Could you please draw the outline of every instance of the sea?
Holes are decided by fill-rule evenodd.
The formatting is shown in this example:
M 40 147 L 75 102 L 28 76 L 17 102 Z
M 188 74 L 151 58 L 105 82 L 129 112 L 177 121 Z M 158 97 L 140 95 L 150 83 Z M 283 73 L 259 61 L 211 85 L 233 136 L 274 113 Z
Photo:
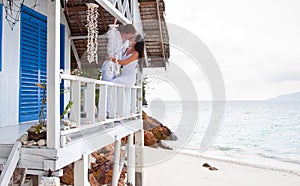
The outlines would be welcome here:
M 146 113 L 159 121 L 164 125 L 170 128 L 178 138 L 176 141 L 164 141 L 164 143 L 173 148 L 184 152 L 204 154 L 210 156 L 225 157 L 242 161 L 263 163 L 268 161 L 270 165 L 276 162 L 287 163 L 291 164 L 300 169 L 300 102 L 296 101 L 228 101 L 224 102 L 198 101 L 167 101 L 156 100 L 148 102 L 148 106 L 145 109 Z

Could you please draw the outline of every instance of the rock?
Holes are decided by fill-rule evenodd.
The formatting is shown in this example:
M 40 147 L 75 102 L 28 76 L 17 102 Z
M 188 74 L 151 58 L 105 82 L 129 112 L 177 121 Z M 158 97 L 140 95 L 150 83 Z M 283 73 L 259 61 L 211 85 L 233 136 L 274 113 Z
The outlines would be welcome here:
M 143 111 L 142 113 L 143 123 L 143 129 L 146 130 L 152 130 L 153 133 L 157 139 L 162 140 L 177 140 L 177 136 L 167 127 L 165 126 L 161 123 L 155 119 L 149 116 Z
M 47 131 L 47 129 L 44 125 L 41 130 L 43 131 Z
M 160 122 L 153 118 L 149 116 L 144 112 L 142 114 L 143 122 L 143 126 L 144 130 L 151 130 L 156 127 L 159 126 L 163 126 Z
M 214 171 L 219 170 L 215 167 L 213 167 L 207 163 L 205 163 L 201 166 L 207 168 L 212 171 Z
M 89 174 L 89 180 L 90 186 L 101 186 L 96 179 L 93 174 Z
M 95 152 L 91 155 L 96 159 L 95 163 L 92 163 L 91 166 L 91 173 L 96 179 L 100 185 L 102 185 L 106 184 L 111 185 L 112 177 L 113 161 L 113 157 L 110 157 L 108 158 L 107 154 L 100 154 L 99 152 Z M 120 186 L 124 185 L 125 186 L 126 185 L 125 181 L 126 173 L 127 173 L 126 166 L 124 166 L 121 172 L 121 173 L 118 185 Z
M 37 144 L 37 142 L 33 140 L 27 142 L 27 146 L 36 146 Z
M 45 146 L 46 144 L 46 140 L 44 139 L 40 139 L 37 143 L 38 146 Z
M 42 176 L 40 181 L 40 185 L 47 186 L 53 186 L 60 185 L 60 181 L 58 177 L 50 177 Z
M 157 142 L 157 143 L 159 147 L 164 148 L 162 149 L 174 150 L 172 148 L 166 145 L 160 141 Z
M 37 133 L 34 131 L 35 132 L 30 131 L 26 131 L 28 132 L 28 140 L 33 140 L 37 141 L 41 139 L 46 139 L 47 133 L 46 131 L 43 131 L 39 133 Z
M 172 149 L 161 142 L 160 140 L 177 140 L 177 138 L 175 134 L 167 127 L 165 126 L 155 119 L 149 116 L 143 111 L 142 114 L 143 123 L 144 133 L 144 145 L 156 148 L 159 147 L 166 149 Z
M 36 125 L 32 126 L 26 131 L 29 132 L 35 132 L 36 130 Z
M 148 116 L 143 110 L 142 112 L 142 119 L 145 120 L 149 117 Z
M 218 169 L 215 167 L 209 167 L 209 170 L 213 171 L 217 171 Z
M 70 164 L 63 168 L 63 176 L 60 177 L 61 182 L 68 185 L 74 185 L 74 164 Z
M 176 141 L 178 138 L 172 131 L 171 135 L 166 138 L 166 140 L 171 140 Z
M 61 123 L 65 126 L 71 126 L 71 121 L 70 120 L 62 119 L 61 118 Z
M 16 168 L 14 171 L 12 178 L 13 182 L 13 185 L 23 185 L 23 184 L 25 180 L 26 174 L 26 170 L 22 168 Z
M 212 166 L 207 163 L 204 163 L 202 166 L 203 167 L 205 167 L 208 168 Z
M 28 139 L 28 135 L 27 134 L 23 134 L 19 139 L 19 140 L 24 146 L 25 141 L 27 144 Z
M 172 134 L 171 130 L 164 126 L 158 126 L 154 128 L 153 127 L 152 132 L 156 139 L 161 140 L 165 140 Z
M 151 131 L 149 131 L 145 130 L 144 133 L 144 144 L 145 146 L 149 146 L 153 145 L 157 143 L 157 140 Z

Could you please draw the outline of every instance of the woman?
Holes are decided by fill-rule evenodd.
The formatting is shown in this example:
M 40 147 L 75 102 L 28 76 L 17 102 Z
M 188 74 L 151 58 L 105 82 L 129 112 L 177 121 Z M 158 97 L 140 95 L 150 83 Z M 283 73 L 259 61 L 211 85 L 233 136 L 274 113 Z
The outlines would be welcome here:
M 121 60 L 114 58 L 112 58 L 112 62 L 118 63 L 119 64 L 123 66 L 122 73 L 117 77 L 111 80 L 111 82 L 113 82 L 123 84 L 127 86 L 134 86 L 136 81 L 136 67 L 138 63 L 139 59 L 143 58 L 144 56 L 144 43 L 143 39 L 141 35 L 137 35 L 134 41 L 131 41 L 131 46 L 128 48 L 123 56 L 123 59 Z
M 136 81 L 136 67 L 139 61 L 144 55 L 144 43 L 143 39 L 141 35 L 137 35 L 133 41 L 131 39 L 131 44 L 124 54 L 121 60 L 114 58 L 111 59 L 112 62 L 117 63 L 123 66 L 122 73 L 118 76 L 108 81 L 122 84 L 126 86 L 134 86 Z M 109 85 L 108 87 L 107 102 L 107 106 L 106 117 L 109 118 L 109 112 L 111 109 L 114 110 L 114 106 L 110 105 L 111 101 L 111 89 Z M 127 105 L 127 112 L 131 111 L 130 110 L 130 105 L 129 101 L 128 103 L 125 102 L 125 105 Z M 126 100 L 123 101 L 128 101 L 131 99 L 128 95 L 128 91 L 124 93 L 128 96 Z

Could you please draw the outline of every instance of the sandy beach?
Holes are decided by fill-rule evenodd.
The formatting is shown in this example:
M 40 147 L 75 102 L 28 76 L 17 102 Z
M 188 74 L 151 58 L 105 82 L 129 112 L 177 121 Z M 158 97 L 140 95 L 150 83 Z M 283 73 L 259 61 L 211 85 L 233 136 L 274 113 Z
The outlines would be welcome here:
M 169 150 L 156 149 L 145 147 L 145 186 L 174 186 L 181 185 L 196 186 L 200 185 L 205 186 L 278 186 L 300 186 L 300 169 L 289 169 L 276 166 L 266 165 L 260 163 L 256 164 L 247 162 L 228 160 L 225 158 L 213 158 L 200 155 L 196 155 L 183 153 L 175 153 Z M 207 168 L 202 166 L 205 162 L 214 167 L 215 167 L 219 170 L 212 171 Z

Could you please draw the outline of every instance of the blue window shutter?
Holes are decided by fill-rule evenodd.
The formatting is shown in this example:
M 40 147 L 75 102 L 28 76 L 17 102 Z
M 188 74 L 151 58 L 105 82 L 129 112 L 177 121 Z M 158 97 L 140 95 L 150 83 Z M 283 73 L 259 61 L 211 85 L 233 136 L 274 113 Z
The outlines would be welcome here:
M 47 57 L 47 26 L 46 17 L 25 6 L 22 6 L 21 20 L 20 55 L 20 90 L 19 95 L 20 99 L 19 108 L 19 122 L 24 122 L 36 120 L 38 119 L 39 111 L 42 102 L 43 90 L 35 85 L 38 83 L 46 83 L 47 77 L 46 71 Z M 46 105 L 45 107 L 45 114 L 46 112 Z
M 2 70 L 2 28 L 3 16 L 2 11 L 3 13 L 3 6 L 4 5 L 0 4 L 0 73 Z
M 65 59 L 64 61 L 65 51 L 65 25 L 61 24 L 60 27 L 60 69 L 65 69 L 65 63 L 64 65 Z M 62 93 L 60 95 L 60 114 L 62 114 L 64 110 L 64 94 Z M 64 83 L 63 79 L 60 86 L 61 92 L 65 92 L 64 91 Z

